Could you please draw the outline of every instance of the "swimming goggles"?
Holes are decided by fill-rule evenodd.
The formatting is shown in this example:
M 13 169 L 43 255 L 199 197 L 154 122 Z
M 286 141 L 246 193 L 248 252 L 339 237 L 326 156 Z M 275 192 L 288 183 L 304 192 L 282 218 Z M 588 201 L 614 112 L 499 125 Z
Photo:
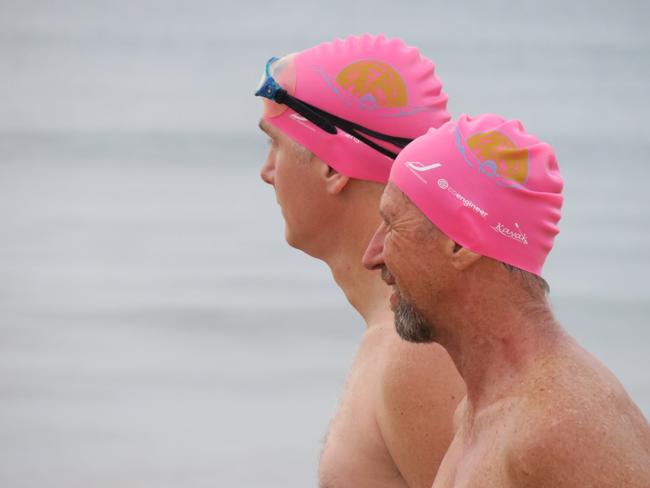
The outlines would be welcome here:
M 396 158 L 397 154 L 374 142 L 365 136 L 387 142 L 401 149 L 410 143 L 413 139 L 388 135 L 374 131 L 350 121 L 343 119 L 290 95 L 285 89 L 280 86 L 270 73 L 273 64 L 280 59 L 273 56 L 267 63 L 258 89 L 254 96 L 261 96 L 280 104 L 286 105 L 315 125 L 330 134 L 336 134 L 339 128 L 358 140 L 392 159 Z

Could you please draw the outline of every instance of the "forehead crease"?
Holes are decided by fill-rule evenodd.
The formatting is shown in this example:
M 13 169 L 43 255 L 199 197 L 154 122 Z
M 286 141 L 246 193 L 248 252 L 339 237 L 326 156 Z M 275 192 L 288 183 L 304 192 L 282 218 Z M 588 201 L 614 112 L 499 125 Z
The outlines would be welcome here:
M 387 199 L 385 191 L 380 198 L 379 207 L 379 213 L 385 221 L 389 221 L 388 216 L 389 211 Z
M 389 183 L 384 191 L 380 200 L 380 209 L 385 215 L 390 215 L 395 213 L 395 202 L 396 198 L 400 192 L 394 185 L 393 183 Z

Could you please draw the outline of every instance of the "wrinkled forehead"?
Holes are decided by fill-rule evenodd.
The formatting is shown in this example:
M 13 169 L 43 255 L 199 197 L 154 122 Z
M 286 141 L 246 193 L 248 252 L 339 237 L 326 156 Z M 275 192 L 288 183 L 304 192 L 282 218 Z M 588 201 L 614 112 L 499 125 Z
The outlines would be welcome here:
M 407 222 L 411 223 L 420 229 L 421 225 L 428 228 L 434 225 L 431 222 L 399 187 L 392 182 L 389 181 L 382 195 L 380 202 L 380 212 L 384 219 L 389 223 L 399 222 L 403 224 Z
M 407 206 L 407 201 L 402 191 L 393 183 L 389 181 L 385 188 L 381 198 L 379 206 L 382 214 L 389 221 L 394 219 L 405 213 L 408 209 Z
M 295 60 L 297 53 L 291 53 L 275 61 L 270 65 L 268 70 L 271 77 L 285 89 L 289 94 L 293 95 L 295 91 L 296 79 L 296 71 Z M 263 102 L 263 118 L 269 118 L 277 116 L 281 114 L 287 109 L 287 105 L 278 104 L 266 98 L 262 98 Z M 263 73 L 263 79 L 267 74 Z

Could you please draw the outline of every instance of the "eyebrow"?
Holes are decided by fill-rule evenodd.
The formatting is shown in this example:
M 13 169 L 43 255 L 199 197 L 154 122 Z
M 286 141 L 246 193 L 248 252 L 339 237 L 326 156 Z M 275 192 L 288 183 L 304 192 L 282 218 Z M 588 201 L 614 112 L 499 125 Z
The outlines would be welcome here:
M 258 126 L 260 129 L 261 130 L 270 136 L 271 135 L 266 123 L 267 122 L 262 119 L 261 119 L 258 124 Z
M 264 119 L 260 119 L 258 125 L 261 130 L 271 138 L 274 139 L 277 137 L 277 132 L 274 127 L 270 124 Z

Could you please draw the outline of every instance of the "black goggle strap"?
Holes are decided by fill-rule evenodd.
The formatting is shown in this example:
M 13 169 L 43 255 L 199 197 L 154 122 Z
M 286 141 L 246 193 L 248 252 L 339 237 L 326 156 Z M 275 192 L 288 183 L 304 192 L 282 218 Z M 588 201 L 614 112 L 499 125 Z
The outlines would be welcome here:
M 337 130 L 333 123 L 311 106 L 288 94 L 286 90 L 280 89 L 276 94 L 274 101 L 278 103 L 286 105 L 291 108 L 297 113 L 303 116 L 323 130 L 331 134 L 336 134 Z
M 377 139 L 388 142 L 398 147 L 402 148 L 409 144 L 414 139 L 389 135 L 372 130 L 360 125 L 324 111 L 323 110 L 303 102 L 304 103 L 314 110 L 324 115 L 333 121 L 335 125 L 345 130 L 348 129 L 363 133 Z
M 363 135 L 357 127 L 353 127 L 357 124 L 353 124 L 343 120 L 335 123 L 335 125 L 362 142 L 383 154 L 394 160 L 397 156 L 397 154 L 369 139 Z M 401 148 L 402 146 L 391 141 L 389 141 L 383 138 L 378 138 Z
M 320 128 L 331 134 L 336 134 L 337 130 L 337 126 L 363 143 L 392 159 L 396 158 L 398 154 L 389 150 L 364 136 L 363 134 L 389 143 L 401 148 L 412 142 L 412 139 L 383 134 L 346 120 L 329 113 L 300 100 L 288 94 L 285 89 L 279 89 L 273 101 L 286 105 L 291 108 L 297 113 L 303 116 Z
M 302 102 L 314 111 L 321 114 L 331 120 L 335 126 L 340 128 L 356 138 L 360 141 L 392 159 L 396 158 L 397 154 L 389 150 L 364 136 L 363 134 L 389 143 L 400 148 L 406 147 L 413 139 L 389 135 L 377 132 L 324 111 L 316 107 L 310 105 L 305 102 Z
M 355 129 L 339 127 L 344 131 L 363 143 L 392 159 L 396 159 L 397 154 L 374 142 L 355 130 Z

